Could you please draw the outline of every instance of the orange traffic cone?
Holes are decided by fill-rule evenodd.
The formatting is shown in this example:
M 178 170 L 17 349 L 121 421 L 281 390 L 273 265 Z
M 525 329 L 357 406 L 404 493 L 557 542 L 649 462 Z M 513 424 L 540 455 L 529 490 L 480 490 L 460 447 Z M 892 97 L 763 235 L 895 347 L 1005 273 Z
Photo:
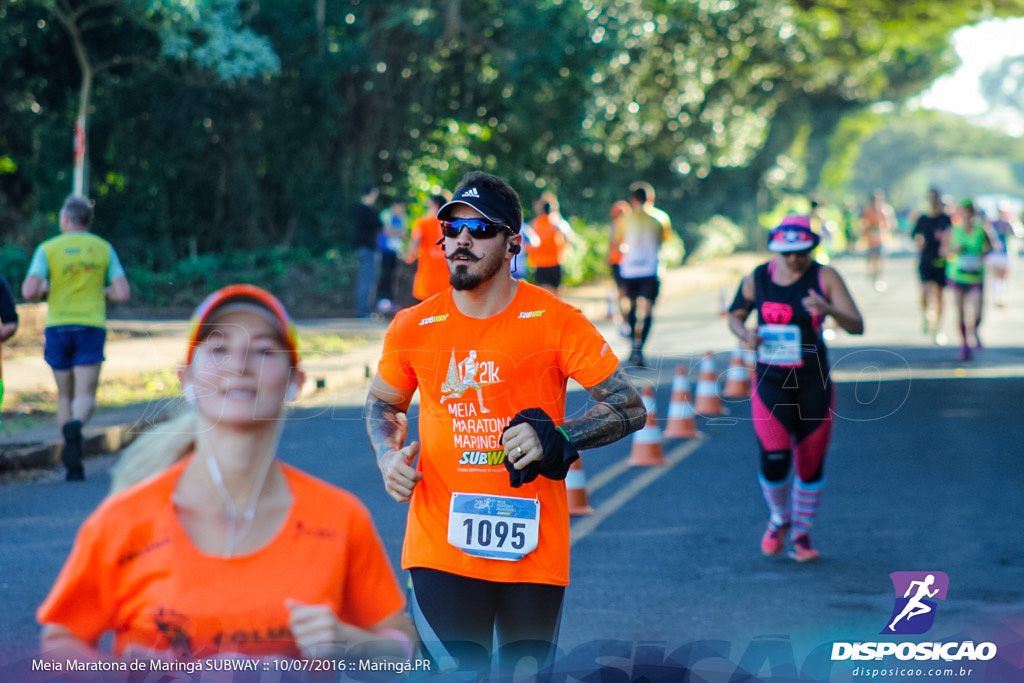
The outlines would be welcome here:
M 703 358 L 700 365 L 700 373 L 696 389 L 694 410 L 702 416 L 718 416 L 724 414 L 717 390 L 717 375 L 712 354 L 708 352 Z
M 656 466 L 665 464 L 662 446 L 662 433 L 658 425 L 657 410 L 654 393 L 652 387 L 644 387 L 640 393 L 647 412 L 647 419 L 644 427 L 633 434 L 633 444 L 629 464 L 633 466 Z
M 749 397 L 751 388 L 750 376 L 748 370 L 745 366 L 743 357 L 744 351 L 742 347 L 737 347 L 732 354 L 729 367 L 725 375 L 725 385 L 723 391 L 723 396 L 730 398 L 744 398 Z
M 570 516 L 577 516 L 592 515 L 594 511 L 589 504 L 587 489 L 587 481 L 581 457 L 572 463 L 565 479 L 569 512 Z
M 690 384 L 684 367 L 681 363 L 677 367 L 675 376 L 673 380 L 671 398 L 664 433 L 665 438 L 692 438 L 697 436 L 695 414 L 692 403 Z

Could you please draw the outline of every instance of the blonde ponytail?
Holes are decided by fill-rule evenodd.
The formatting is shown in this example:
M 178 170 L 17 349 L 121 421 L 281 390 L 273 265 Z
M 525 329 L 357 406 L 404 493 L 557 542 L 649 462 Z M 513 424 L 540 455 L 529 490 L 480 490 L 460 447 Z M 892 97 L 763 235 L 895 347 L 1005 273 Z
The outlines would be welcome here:
M 154 477 L 187 455 L 194 450 L 198 426 L 198 416 L 194 410 L 188 410 L 175 418 L 154 427 L 132 442 L 123 452 L 112 470 L 112 481 L 109 496 L 134 484 Z

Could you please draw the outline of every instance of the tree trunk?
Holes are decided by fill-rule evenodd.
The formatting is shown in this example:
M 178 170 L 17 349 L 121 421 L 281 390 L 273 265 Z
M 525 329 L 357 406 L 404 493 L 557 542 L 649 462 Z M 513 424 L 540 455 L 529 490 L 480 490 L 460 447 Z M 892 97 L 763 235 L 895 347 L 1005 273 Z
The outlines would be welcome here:
M 83 69 L 79 98 L 79 111 L 75 128 L 74 168 L 72 193 L 85 196 L 86 180 L 87 136 L 87 118 L 93 78 L 91 68 Z
M 89 59 L 80 30 L 73 16 L 68 16 L 55 9 L 57 18 L 64 26 L 68 32 L 81 73 L 78 114 L 75 125 L 74 146 L 74 168 L 72 193 L 80 195 L 86 195 L 87 121 L 94 75 L 94 68 Z

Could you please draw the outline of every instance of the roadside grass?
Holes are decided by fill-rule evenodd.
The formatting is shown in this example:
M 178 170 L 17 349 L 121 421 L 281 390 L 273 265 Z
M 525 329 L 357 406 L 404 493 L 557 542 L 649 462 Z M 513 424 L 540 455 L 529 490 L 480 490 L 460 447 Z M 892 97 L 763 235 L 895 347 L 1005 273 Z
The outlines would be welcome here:
M 299 350 L 301 357 L 312 356 L 333 355 L 347 352 L 361 345 L 365 340 L 361 337 L 345 337 L 335 334 L 313 334 L 311 335 L 300 335 L 299 342 Z
M 167 369 L 126 374 L 110 377 L 102 376 L 97 394 L 97 410 L 112 409 L 176 397 L 180 395 L 176 371 Z M 4 398 L 3 423 L 0 427 L 0 435 L 12 435 L 19 432 L 54 423 L 57 400 L 56 388 L 17 392 Z
M 163 369 L 108 376 L 102 373 L 97 394 L 97 411 L 118 408 L 174 398 L 181 395 L 176 369 Z M 0 426 L 0 436 L 7 436 L 38 427 L 54 424 L 57 400 L 56 387 L 31 391 L 13 391 L 10 386 L 3 402 L 3 422 Z M 363 338 L 348 338 L 330 334 L 300 335 L 299 345 L 300 353 L 306 358 L 344 353 L 360 344 Z M 26 345 L 18 349 L 19 353 L 30 351 Z M 36 346 L 36 352 L 41 353 L 41 347 Z

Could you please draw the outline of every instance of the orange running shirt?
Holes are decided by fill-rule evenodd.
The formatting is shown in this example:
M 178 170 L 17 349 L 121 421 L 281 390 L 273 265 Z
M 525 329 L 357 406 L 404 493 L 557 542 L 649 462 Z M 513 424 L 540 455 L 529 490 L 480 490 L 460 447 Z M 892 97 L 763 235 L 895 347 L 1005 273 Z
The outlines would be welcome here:
M 611 219 L 610 228 L 609 263 L 615 265 L 619 265 L 622 257 L 621 244 L 623 237 L 623 232 L 624 214 L 619 214 Z
M 413 285 L 413 296 L 421 301 L 425 300 L 449 287 L 449 270 L 444 252 L 437 242 L 442 236 L 440 222 L 434 215 L 424 215 L 413 224 L 412 239 L 420 239 L 417 254 L 418 263 Z
M 862 222 L 864 239 L 868 247 L 875 248 L 882 246 L 886 236 L 885 232 L 887 220 L 885 214 L 880 210 L 873 206 L 866 206 L 862 214 Z
M 526 249 L 528 257 L 528 263 L 531 268 L 550 267 L 561 265 L 562 254 L 566 244 L 565 234 L 553 223 L 548 215 L 539 215 L 531 227 L 541 242 L 537 245 L 533 246 L 526 242 Z
M 105 500 L 82 525 L 70 555 L 49 595 L 36 612 L 39 623 L 64 625 L 83 641 L 94 645 L 104 632 L 114 631 L 114 653 L 120 656 L 129 644 L 172 653 L 178 657 L 200 658 L 227 652 L 251 656 L 280 655 L 299 658 L 300 653 L 289 630 L 285 600 L 289 597 L 308 604 L 329 604 L 341 620 L 365 630 L 404 608 L 404 599 L 367 509 L 351 494 L 285 464 L 280 464 L 293 496 L 293 505 L 279 534 L 262 549 L 245 556 L 226 558 L 204 554 L 193 545 L 174 512 L 171 496 L 188 459 L 182 460 L 154 479 L 135 485 Z
M 418 388 L 420 399 L 419 431 L 421 447 L 417 468 L 424 473 L 411 498 L 403 556 L 403 568 L 427 567 L 481 580 L 567 585 L 569 576 L 569 517 L 564 482 L 540 477 L 516 490 L 510 486 L 500 439 L 503 429 L 517 412 L 532 407 L 543 408 L 558 426 L 564 421 L 567 377 L 589 388 L 607 379 L 618 366 L 618 360 L 603 337 L 579 310 L 536 286 L 520 282 L 512 303 L 501 313 L 481 320 L 460 314 L 449 292 L 398 313 L 387 331 L 378 371 L 384 382 L 406 391 Z M 474 557 L 447 543 L 450 499 L 454 492 L 500 495 L 540 500 L 540 534 L 537 548 L 518 561 Z

